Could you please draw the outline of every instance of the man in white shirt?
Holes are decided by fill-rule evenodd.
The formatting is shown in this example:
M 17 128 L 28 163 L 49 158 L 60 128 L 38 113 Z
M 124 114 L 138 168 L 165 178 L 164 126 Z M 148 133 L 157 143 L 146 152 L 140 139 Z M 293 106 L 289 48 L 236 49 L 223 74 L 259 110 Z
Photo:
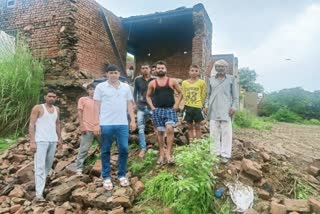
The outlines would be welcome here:
M 98 84 L 95 90 L 93 98 L 95 101 L 95 120 L 100 122 L 96 122 L 94 130 L 95 134 L 101 134 L 101 151 L 102 169 L 101 174 L 104 180 L 104 187 L 108 190 L 112 190 L 113 186 L 110 173 L 111 169 L 110 162 L 110 152 L 113 140 L 115 136 L 119 153 L 118 166 L 118 177 L 121 186 L 128 186 L 129 182 L 126 177 L 126 173 L 128 154 L 128 148 L 129 130 L 127 112 L 130 116 L 130 129 L 131 131 L 136 129 L 133 104 L 133 97 L 128 84 L 119 81 L 120 74 L 118 66 L 110 65 L 106 69 L 108 81 Z

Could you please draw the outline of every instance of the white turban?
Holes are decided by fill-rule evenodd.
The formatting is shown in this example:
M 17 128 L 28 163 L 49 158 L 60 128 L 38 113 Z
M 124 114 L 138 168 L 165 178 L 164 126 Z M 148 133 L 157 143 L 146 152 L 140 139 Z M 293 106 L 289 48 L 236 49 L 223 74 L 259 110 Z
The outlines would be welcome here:
M 226 63 L 226 61 L 221 59 L 221 60 L 216 61 L 214 65 L 216 66 L 216 65 L 228 67 L 229 65 L 227 61 Z

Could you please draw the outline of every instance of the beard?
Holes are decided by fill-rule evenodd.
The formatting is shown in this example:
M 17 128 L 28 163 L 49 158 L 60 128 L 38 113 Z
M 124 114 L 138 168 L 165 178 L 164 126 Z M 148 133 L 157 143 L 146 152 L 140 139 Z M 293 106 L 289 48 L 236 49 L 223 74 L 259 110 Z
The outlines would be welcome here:
M 166 75 L 166 72 L 162 71 L 158 72 L 157 71 L 157 76 L 160 77 L 162 77 Z

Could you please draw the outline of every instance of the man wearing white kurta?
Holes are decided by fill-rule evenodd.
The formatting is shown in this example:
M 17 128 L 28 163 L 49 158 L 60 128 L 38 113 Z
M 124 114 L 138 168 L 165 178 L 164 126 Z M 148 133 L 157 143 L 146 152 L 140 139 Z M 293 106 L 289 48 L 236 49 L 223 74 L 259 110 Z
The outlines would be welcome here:
M 235 78 L 231 75 L 226 74 L 228 63 L 224 60 L 218 60 L 214 65 L 217 72 L 215 76 L 211 76 L 208 81 L 207 87 L 207 91 L 206 110 L 210 124 L 210 136 L 215 140 L 210 144 L 211 153 L 215 153 L 222 158 L 222 162 L 227 163 L 231 157 L 232 149 L 232 118 L 237 109 L 238 105 L 238 90 Z

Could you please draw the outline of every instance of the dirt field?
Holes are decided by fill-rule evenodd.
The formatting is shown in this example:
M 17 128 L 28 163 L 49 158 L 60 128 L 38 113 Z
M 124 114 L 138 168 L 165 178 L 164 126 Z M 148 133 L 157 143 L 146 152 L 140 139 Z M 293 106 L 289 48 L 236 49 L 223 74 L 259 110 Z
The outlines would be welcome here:
M 314 159 L 320 159 L 320 126 L 312 125 L 306 125 L 283 123 L 275 123 L 271 131 L 260 131 L 252 129 L 243 129 L 235 130 L 235 134 L 234 138 L 254 143 L 257 148 L 280 155 L 285 155 L 288 161 L 294 165 L 302 170 L 305 170 L 307 165 Z

